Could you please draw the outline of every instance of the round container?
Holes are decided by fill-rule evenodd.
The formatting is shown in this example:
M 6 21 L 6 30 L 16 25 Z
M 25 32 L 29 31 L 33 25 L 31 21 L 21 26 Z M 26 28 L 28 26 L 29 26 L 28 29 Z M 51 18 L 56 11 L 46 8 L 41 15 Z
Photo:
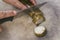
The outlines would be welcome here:
M 39 26 L 34 29 L 34 34 L 38 37 L 44 37 L 46 34 L 47 33 L 47 29 L 43 26 Z

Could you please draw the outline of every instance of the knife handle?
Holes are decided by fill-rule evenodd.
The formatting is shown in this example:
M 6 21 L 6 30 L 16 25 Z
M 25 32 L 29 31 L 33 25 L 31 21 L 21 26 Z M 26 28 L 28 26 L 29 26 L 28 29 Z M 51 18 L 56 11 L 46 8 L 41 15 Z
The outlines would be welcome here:
M 33 6 L 35 4 L 31 4 L 33 3 L 29 0 L 18 0 L 21 2 L 25 5 Z
M 13 15 L 12 17 L 8 17 L 6 18 L 0 19 L 0 24 L 1 24 L 7 21 L 12 21 L 14 17 Z

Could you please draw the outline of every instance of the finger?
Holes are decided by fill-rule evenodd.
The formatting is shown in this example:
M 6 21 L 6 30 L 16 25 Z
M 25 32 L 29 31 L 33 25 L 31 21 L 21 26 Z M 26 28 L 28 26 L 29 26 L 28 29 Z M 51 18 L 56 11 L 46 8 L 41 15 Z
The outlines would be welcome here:
M 29 0 L 35 5 L 36 5 L 36 0 Z
M 3 0 L 6 2 L 13 5 L 14 6 L 19 8 L 23 10 L 27 8 L 26 6 L 19 1 L 17 0 Z
M 0 19 L 7 18 L 5 17 L 15 16 L 16 15 L 16 11 L 0 11 Z

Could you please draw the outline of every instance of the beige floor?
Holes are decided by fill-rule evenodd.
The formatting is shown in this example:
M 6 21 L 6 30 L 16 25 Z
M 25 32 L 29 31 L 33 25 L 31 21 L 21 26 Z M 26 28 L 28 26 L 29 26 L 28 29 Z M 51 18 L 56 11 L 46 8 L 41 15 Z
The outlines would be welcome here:
M 14 19 L 11 23 L 11 21 L 6 22 L 2 24 L 3 28 L 4 29 L 2 33 L 0 33 L 0 40 L 60 40 L 60 14 L 59 16 L 60 12 L 60 8 L 59 10 L 60 6 L 59 0 L 54 1 L 56 0 L 52 0 L 48 1 L 50 0 L 44 0 L 46 1 L 40 0 L 42 1 L 37 0 L 38 3 L 41 3 L 47 1 L 48 3 L 42 7 L 41 6 L 41 10 L 44 14 L 45 19 L 46 17 L 46 21 L 39 25 L 42 25 L 46 27 L 48 32 L 46 36 L 44 37 L 39 38 L 34 35 L 33 30 L 35 27 L 36 27 L 32 21 L 32 19 L 30 18 L 31 17 L 26 14 L 19 13 L 21 14 L 18 15 L 22 15 L 24 16 L 19 16 L 21 17 Z M 10 5 L 5 3 L 1 0 L 0 1 L 0 10 L 19 10 L 14 7 Z

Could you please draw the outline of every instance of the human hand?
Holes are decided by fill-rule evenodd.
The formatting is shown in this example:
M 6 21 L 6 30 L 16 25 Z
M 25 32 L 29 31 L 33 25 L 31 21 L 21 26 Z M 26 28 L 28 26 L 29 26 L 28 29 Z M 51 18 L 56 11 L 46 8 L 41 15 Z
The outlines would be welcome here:
M 16 15 L 16 11 L 10 10 L 8 11 L 0 11 L 0 19 L 6 18 L 11 16 L 15 16 Z
M 10 10 L 8 11 L 0 11 L 0 19 L 7 18 L 5 17 L 15 16 L 16 15 L 16 11 Z M 0 26 L 0 32 L 4 31 L 3 30 L 1 23 Z
M 18 0 L 4 0 L 2 1 L 6 1 L 5 2 L 10 4 L 23 10 L 28 8 Z M 36 5 L 36 1 L 34 0 L 29 0 L 33 3 L 32 4 Z

